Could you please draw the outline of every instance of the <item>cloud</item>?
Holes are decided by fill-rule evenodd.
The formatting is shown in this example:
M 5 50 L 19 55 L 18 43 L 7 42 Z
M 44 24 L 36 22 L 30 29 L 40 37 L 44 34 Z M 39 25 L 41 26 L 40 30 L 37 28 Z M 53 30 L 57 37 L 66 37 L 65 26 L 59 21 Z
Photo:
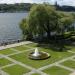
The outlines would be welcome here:
M 75 6 L 75 0 L 59 0 L 61 1 L 57 0 L 58 2 L 58 4 L 62 5 L 66 5 Z
M 0 3 L 6 3 L 10 4 L 15 3 L 24 3 L 22 2 L 27 3 L 33 3 L 33 0 L 0 0 Z
M 0 0 L 0 3 L 24 3 L 22 2 L 27 3 L 39 3 L 48 2 L 52 4 L 56 3 L 55 2 L 55 1 L 59 2 L 57 3 L 61 5 L 66 5 L 75 6 L 75 0 L 4 0 Z

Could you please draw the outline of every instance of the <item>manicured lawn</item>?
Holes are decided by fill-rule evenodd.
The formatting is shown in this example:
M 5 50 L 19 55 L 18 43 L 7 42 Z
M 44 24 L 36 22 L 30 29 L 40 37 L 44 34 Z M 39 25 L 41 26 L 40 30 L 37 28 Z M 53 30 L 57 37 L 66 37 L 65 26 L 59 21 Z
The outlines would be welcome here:
M 74 54 L 67 52 L 60 52 L 52 51 L 51 49 L 47 49 L 41 48 L 39 46 L 39 50 L 47 52 L 51 55 L 51 57 L 45 60 L 32 60 L 28 58 L 29 53 L 33 51 L 29 51 L 22 53 L 10 56 L 12 58 L 23 63 L 35 68 L 39 68 L 45 66 L 49 64 L 51 64 L 57 61 L 72 55 Z
M 56 66 L 55 66 L 48 68 L 43 71 L 44 72 L 51 75 L 69 75 L 71 72 L 67 70 L 60 68 Z
M 28 72 L 30 72 L 30 70 L 19 65 L 13 65 L 15 66 L 8 67 L 3 69 L 4 71 L 11 75 L 22 75 Z
M 12 62 L 4 58 L 0 58 L 0 67 L 7 65 L 12 63 Z
M 74 52 L 75 52 L 75 47 L 72 46 L 70 50 Z
M 68 67 L 75 69 L 75 61 L 69 60 L 67 61 L 66 61 L 62 63 L 61 64 Z
M 26 44 L 25 46 L 31 47 L 32 48 L 37 46 L 37 43 L 33 43 L 31 44 Z
M 31 44 L 29 44 L 15 47 L 7 49 L 3 50 L 0 51 L 0 54 L 7 55 L 12 54 L 8 57 L 13 59 L 12 60 L 12 61 L 16 61 L 15 60 L 19 62 L 20 63 L 22 63 L 29 66 L 30 67 L 37 69 L 41 68 L 45 66 L 47 66 L 51 64 L 53 64 L 53 63 L 66 58 L 74 55 L 74 53 L 69 52 L 64 50 L 64 51 L 61 52 L 59 51 L 54 50 L 49 47 L 49 45 L 40 46 L 35 43 Z M 31 70 L 30 70 L 24 67 L 19 65 L 20 64 L 16 64 L 14 65 L 8 66 L 2 69 L 4 71 L 10 75 L 22 75 L 26 73 L 33 71 Z M 34 51 L 36 47 L 37 47 L 39 51 L 43 51 L 48 53 L 52 56 L 51 57 L 45 60 L 33 60 L 29 59 L 29 55 L 28 57 L 29 53 L 30 53 Z M 63 75 L 64 72 L 64 75 L 69 75 L 70 73 L 71 72 L 67 70 L 56 66 L 51 67 L 47 68 L 44 70 L 42 71 L 50 75 Z M 71 68 L 75 69 L 75 61 L 69 60 L 67 61 L 66 61 L 62 63 L 61 64 Z M 12 62 L 5 58 L 0 58 L 0 67 L 12 64 Z M 31 75 L 42 75 L 36 72 Z M 72 47 L 69 49 L 74 51 L 75 50 L 74 46 L 72 49 Z M 15 49 L 19 51 L 23 51 L 21 52 L 17 52 L 14 50 L 13 49 Z M 68 45 L 67 47 L 69 48 Z
M 66 49 L 67 47 L 69 51 L 71 51 L 75 52 L 75 47 L 73 46 L 66 46 Z
M 14 49 L 21 51 L 31 49 L 25 46 L 16 46 L 18 47 L 14 47 Z
M 15 51 L 14 51 L 9 48 L 8 49 L 2 50 L 0 50 L 0 54 L 4 54 L 5 55 L 13 53 L 15 53 Z
M 33 74 L 31 75 L 40 75 L 42 74 L 35 73 Z

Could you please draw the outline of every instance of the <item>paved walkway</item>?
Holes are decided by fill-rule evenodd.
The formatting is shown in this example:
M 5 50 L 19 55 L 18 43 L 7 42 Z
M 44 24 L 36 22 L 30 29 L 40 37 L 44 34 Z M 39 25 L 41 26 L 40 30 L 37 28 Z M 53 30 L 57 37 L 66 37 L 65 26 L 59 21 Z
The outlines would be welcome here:
M 60 64 L 57 64 L 55 65 L 61 68 L 63 68 L 70 71 L 74 72 L 75 70 L 73 69 Z
M 23 42 L 17 43 L 4 46 L 0 46 L 0 50 L 2 50 L 8 48 L 14 47 L 26 44 L 33 43 L 30 41 L 25 41 Z
M 13 63 L 11 64 L 9 64 L 1 67 L 1 69 L 6 68 L 17 64 Z
M 0 75 L 10 75 L 2 70 L 0 70 Z
M 75 75 L 75 70 L 74 72 L 69 75 Z

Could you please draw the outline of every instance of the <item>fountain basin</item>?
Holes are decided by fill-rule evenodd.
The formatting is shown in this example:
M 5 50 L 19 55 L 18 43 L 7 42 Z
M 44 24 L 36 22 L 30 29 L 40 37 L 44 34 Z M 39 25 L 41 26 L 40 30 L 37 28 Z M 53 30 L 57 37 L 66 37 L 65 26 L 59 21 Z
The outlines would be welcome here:
M 39 52 L 39 55 L 35 56 L 34 55 L 35 52 L 31 52 L 29 55 L 29 58 L 35 60 L 42 60 L 46 59 L 50 57 L 50 54 L 45 52 Z

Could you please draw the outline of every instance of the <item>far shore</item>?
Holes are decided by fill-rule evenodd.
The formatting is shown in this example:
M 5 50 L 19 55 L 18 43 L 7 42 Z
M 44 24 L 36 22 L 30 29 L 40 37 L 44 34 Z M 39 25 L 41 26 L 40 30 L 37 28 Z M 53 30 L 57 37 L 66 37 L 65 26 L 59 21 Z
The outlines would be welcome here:
M 30 11 L 0 11 L 0 13 L 28 13 Z

